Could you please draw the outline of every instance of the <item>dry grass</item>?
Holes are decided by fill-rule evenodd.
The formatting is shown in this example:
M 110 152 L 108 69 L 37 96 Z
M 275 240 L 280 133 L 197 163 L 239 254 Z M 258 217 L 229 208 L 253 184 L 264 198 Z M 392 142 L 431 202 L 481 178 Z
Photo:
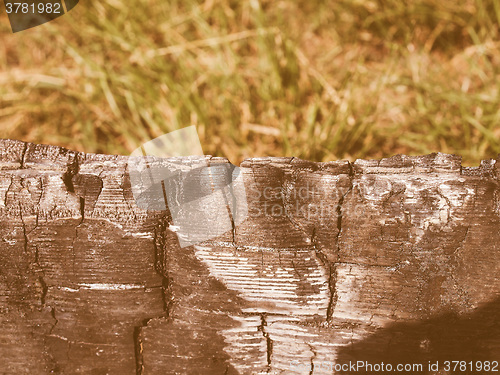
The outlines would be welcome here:
M 205 153 L 229 157 L 235 164 L 247 156 L 290 155 L 320 161 L 348 158 L 378 158 L 398 153 L 419 154 L 437 151 L 462 154 L 466 165 L 476 165 L 481 158 L 495 157 L 500 151 L 500 0 L 415 0 L 407 2 L 396 0 L 280 1 L 260 0 L 152 1 L 86 0 L 65 16 L 47 24 L 12 35 L 4 12 L 0 20 L 0 137 L 56 144 L 87 152 L 127 153 L 146 141 L 175 129 L 193 124 L 197 125 Z

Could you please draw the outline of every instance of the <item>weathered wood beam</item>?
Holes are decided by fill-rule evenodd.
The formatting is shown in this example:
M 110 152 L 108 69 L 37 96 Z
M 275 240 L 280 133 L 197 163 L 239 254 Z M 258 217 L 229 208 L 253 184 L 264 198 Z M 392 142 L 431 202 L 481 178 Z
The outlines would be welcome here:
M 500 160 L 485 160 L 476 168 L 462 167 L 460 156 L 440 154 L 412 157 L 399 155 L 388 159 L 315 163 L 292 158 L 254 158 L 241 163 L 249 214 L 245 221 L 224 235 L 181 249 L 169 211 L 144 210 L 135 203 L 125 156 L 84 154 L 57 147 L 0 139 L 0 356 L 3 360 L 1 374 L 75 374 L 301 374 L 338 373 L 327 366 L 363 360 L 373 363 L 404 363 L 453 360 L 487 361 L 500 360 Z M 228 163 L 226 159 L 206 157 L 209 164 Z

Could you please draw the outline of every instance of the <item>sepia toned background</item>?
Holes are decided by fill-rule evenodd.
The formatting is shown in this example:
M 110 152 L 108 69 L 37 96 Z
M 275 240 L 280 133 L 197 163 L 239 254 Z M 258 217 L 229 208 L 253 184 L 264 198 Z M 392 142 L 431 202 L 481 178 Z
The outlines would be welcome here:
M 463 155 L 464 165 L 476 165 L 480 159 L 494 157 L 500 152 L 500 0 L 428 0 L 308 1 L 152 0 L 85 0 L 68 14 L 42 26 L 12 34 L 3 2 L 0 7 L 0 137 L 65 146 L 79 151 L 127 154 L 144 142 L 173 130 L 193 124 L 197 125 L 204 153 L 227 157 L 234 163 L 251 156 L 295 156 L 316 161 L 383 157 L 399 153 L 422 154 L 438 151 Z

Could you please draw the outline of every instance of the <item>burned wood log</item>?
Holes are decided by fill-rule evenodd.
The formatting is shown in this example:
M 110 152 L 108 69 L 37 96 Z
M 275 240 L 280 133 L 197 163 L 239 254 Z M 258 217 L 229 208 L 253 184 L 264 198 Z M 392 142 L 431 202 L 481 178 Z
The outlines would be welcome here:
M 126 156 L 84 154 L 56 147 L 2 139 L 0 143 L 0 350 L 2 374 L 75 374 L 293 374 L 348 373 L 354 370 L 337 366 L 361 360 L 372 364 L 440 361 L 440 370 L 424 368 L 421 373 L 443 373 L 444 361 L 500 361 L 500 338 L 498 301 L 500 297 L 500 159 L 483 161 L 479 168 L 461 167 L 461 159 L 455 155 L 397 156 L 387 159 L 314 163 L 292 158 L 257 158 L 244 161 L 240 166 L 246 191 L 247 217 L 230 232 L 181 249 L 170 210 L 150 211 L 135 204 Z M 228 163 L 226 159 L 206 157 L 209 164 Z M 201 225 L 210 226 L 228 218 L 218 217 Z

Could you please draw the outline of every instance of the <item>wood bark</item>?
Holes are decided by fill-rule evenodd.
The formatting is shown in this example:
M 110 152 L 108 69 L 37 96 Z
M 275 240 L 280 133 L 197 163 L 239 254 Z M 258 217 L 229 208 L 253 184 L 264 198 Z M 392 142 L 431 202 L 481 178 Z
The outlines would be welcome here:
M 462 168 L 460 157 L 441 153 L 414 157 L 399 155 L 387 159 L 315 163 L 293 158 L 254 158 L 241 163 L 248 204 L 248 218 L 231 232 L 190 247 L 180 248 L 169 211 L 142 210 L 135 204 L 125 156 L 84 154 L 57 147 L 0 139 L 0 374 L 323 374 L 343 373 L 327 367 L 332 363 L 342 364 L 360 360 L 372 363 L 427 363 L 431 361 L 500 361 L 500 159 L 483 161 L 478 168 Z M 229 162 L 225 159 L 206 157 L 210 165 Z M 423 374 L 439 373 L 424 367 Z

